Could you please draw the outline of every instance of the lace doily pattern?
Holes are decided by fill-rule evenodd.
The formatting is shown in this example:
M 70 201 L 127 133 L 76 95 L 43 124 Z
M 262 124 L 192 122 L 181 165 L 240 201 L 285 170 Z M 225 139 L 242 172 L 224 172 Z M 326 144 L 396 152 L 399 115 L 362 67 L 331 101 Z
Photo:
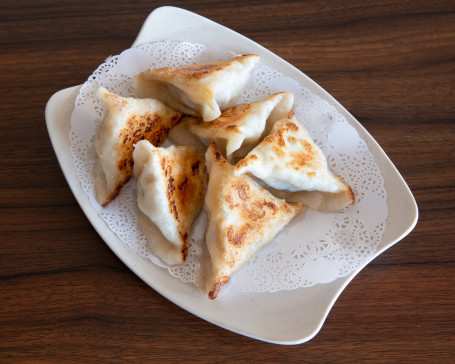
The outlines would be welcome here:
M 376 251 L 386 227 L 385 222 L 387 215 L 386 192 L 381 172 L 366 144 L 359 136 L 357 132 L 333 106 L 296 82 L 264 64 L 259 64 L 255 68 L 238 102 L 254 101 L 280 91 L 291 91 L 295 97 L 294 111 L 298 119 L 308 130 L 327 157 L 330 168 L 352 188 L 356 197 L 355 203 L 339 213 L 322 213 L 311 210 L 297 217 L 266 247 L 262 250 L 243 268 L 235 276 L 230 289 L 249 292 L 273 292 L 311 286 L 315 284 L 330 282 L 337 278 L 345 276 L 362 266 Z M 137 214 L 136 189 L 134 178 L 123 188 L 119 196 L 104 209 L 95 201 L 93 176 L 94 140 L 95 132 L 104 115 L 103 103 L 94 96 L 97 87 L 102 86 L 113 92 L 126 97 L 136 97 L 131 83 L 134 75 L 145 70 L 163 67 L 177 67 L 190 64 L 231 58 L 236 54 L 218 48 L 184 42 L 165 41 L 141 46 L 109 58 L 97 68 L 80 89 L 71 120 L 70 142 L 74 165 L 80 182 L 91 203 L 111 230 L 133 250 L 153 263 L 169 270 L 171 275 L 185 282 L 199 284 L 205 241 L 206 217 L 204 211 L 194 224 L 189 242 L 189 253 L 185 264 L 169 268 L 150 251 L 145 235 L 140 231 Z

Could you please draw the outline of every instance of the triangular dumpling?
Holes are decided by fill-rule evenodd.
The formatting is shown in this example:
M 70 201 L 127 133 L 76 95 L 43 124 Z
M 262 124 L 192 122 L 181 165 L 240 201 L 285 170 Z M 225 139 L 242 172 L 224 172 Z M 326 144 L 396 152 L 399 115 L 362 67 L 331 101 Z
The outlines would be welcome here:
M 290 204 L 277 198 L 260 186 L 249 176 L 234 177 L 234 167 L 225 160 L 216 146 L 213 142 L 209 147 L 206 154 L 206 161 L 209 174 L 209 180 L 205 200 L 205 206 L 208 216 L 208 225 L 206 235 L 206 244 L 211 257 L 212 271 L 207 280 L 206 287 L 210 299 L 215 299 L 218 295 L 222 286 L 228 283 L 232 275 L 246 263 L 263 247 L 273 239 L 302 208 L 302 204 Z
M 221 115 L 216 119 L 207 123 L 200 123 L 196 125 L 190 125 L 190 131 L 205 141 L 209 142 L 214 141 L 221 150 L 226 156 L 229 161 L 236 157 L 244 157 L 256 144 L 260 139 L 266 129 L 270 130 L 274 122 L 284 117 L 291 111 L 294 100 L 293 94 L 288 92 L 282 92 L 267 97 L 259 101 L 237 105 L 222 111 Z
M 141 227 L 146 235 L 152 251 L 166 263 L 171 265 L 183 263 L 187 253 L 187 242 L 193 222 L 200 212 L 204 196 L 206 173 L 204 158 L 191 147 L 185 146 L 163 148 L 154 146 L 146 140 L 137 143 L 133 152 L 134 162 L 134 175 L 136 179 L 138 205 L 141 212 L 140 221 Z
M 136 75 L 133 80 L 133 87 L 139 96 L 155 98 L 175 109 L 189 115 L 200 116 L 206 121 L 211 121 L 218 117 L 221 113 L 220 109 L 232 106 L 240 95 L 249 77 L 251 71 L 259 60 L 259 55 L 247 55 L 237 57 L 227 61 L 221 61 L 185 66 L 177 68 L 162 68 L 143 72 Z
M 278 192 L 278 196 L 285 198 L 289 201 L 303 202 L 306 206 L 320 210 L 327 211 L 339 210 L 354 201 L 352 190 L 331 173 L 328 167 L 326 158 L 320 149 L 314 142 L 308 132 L 297 120 L 293 112 L 286 117 L 276 122 L 270 134 L 236 165 L 236 175 L 241 175 L 248 172 L 260 179 L 275 189 L 290 191 L 288 192 Z
M 125 98 L 109 92 L 101 86 L 96 92 L 96 96 L 104 101 L 107 106 L 107 112 L 104 119 L 97 129 L 95 141 L 95 148 L 96 152 L 94 169 L 95 183 L 95 194 L 97 201 L 104 207 L 119 194 L 122 187 L 132 176 L 133 168 L 133 144 L 145 138 L 155 145 L 161 144 L 166 137 L 169 131 L 180 119 L 182 114 L 173 110 L 156 100 L 150 99 L 143 99 Z

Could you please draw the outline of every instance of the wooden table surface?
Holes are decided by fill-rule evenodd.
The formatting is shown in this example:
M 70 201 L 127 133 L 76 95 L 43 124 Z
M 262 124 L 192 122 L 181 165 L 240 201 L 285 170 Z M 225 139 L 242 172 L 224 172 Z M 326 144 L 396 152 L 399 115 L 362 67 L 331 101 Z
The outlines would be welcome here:
M 293 1 L 245 0 L 241 2 L 176 1 L 171 4 L 161 1 L 29 1 L 3 1 L 0 7 L 1 168 L 0 213 L 0 362 L 154 362 L 179 362 L 196 360 L 203 362 L 453 362 L 455 355 L 455 150 L 455 1 Z M 110 55 L 118 54 L 132 44 L 143 22 L 151 11 L 162 5 L 179 6 L 220 23 L 256 41 L 296 66 L 329 92 L 356 117 L 380 144 L 406 180 L 419 205 L 420 219 L 413 232 L 366 267 L 352 282 L 338 299 L 319 334 L 309 342 L 296 346 L 283 346 L 261 342 L 224 330 L 192 315 L 167 300 L 140 280 L 114 255 L 92 227 L 79 207 L 62 174 L 48 136 L 44 116 L 45 105 L 52 94 L 64 88 L 80 84 Z

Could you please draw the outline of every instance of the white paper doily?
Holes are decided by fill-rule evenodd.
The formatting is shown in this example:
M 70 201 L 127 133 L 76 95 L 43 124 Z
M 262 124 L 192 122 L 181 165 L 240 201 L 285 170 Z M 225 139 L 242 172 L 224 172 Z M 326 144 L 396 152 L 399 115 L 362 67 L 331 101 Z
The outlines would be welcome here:
M 238 103 L 257 100 L 279 91 L 291 91 L 295 97 L 294 110 L 298 120 L 305 126 L 326 155 L 331 169 L 354 191 L 356 202 L 342 212 L 332 213 L 323 213 L 312 210 L 298 216 L 267 246 L 258 253 L 251 262 L 234 275 L 228 290 L 255 292 L 273 292 L 311 286 L 315 284 L 330 282 L 339 277 L 346 276 L 364 264 L 376 251 L 386 227 L 385 222 L 388 213 L 385 188 L 381 172 L 368 148 L 357 132 L 333 106 L 297 83 L 262 63 L 255 67 Z M 72 115 L 70 137 L 73 162 L 83 189 L 89 198 L 91 203 L 112 231 L 132 249 L 155 264 L 168 269 L 170 274 L 186 282 L 198 283 L 206 225 L 206 216 L 203 212 L 195 223 L 189 242 L 189 251 L 186 263 L 175 267 L 168 267 L 151 253 L 144 234 L 139 229 L 137 214 L 136 190 L 134 178 L 123 188 L 119 196 L 104 209 L 94 199 L 93 159 L 95 154 L 93 144 L 96 126 L 104 118 L 103 103 L 94 96 L 97 87 L 103 86 L 110 91 L 126 97 L 136 96 L 132 88 L 132 77 L 139 72 L 160 67 L 175 67 L 196 63 L 232 58 L 235 53 L 199 44 L 166 41 L 145 45 L 125 51 L 118 56 L 110 57 L 92 74 L 80 89 Z

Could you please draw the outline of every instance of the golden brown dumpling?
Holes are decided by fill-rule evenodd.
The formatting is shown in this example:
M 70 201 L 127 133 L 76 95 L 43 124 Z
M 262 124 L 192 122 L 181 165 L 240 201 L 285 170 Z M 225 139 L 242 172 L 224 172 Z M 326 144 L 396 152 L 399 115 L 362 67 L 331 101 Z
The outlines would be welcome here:
M 290 204 L 277 198 L 256 183 L 253 179 L 246 175 L 238 177 L 234 175 L 234 167 L 225 160 L 216 146 L 213 142 L 207 150 L 206 157 L 209 179 L 205 200 L 205 206 L 208 216 L 208 226 L 206 234 L 206 243 L 211 259 L 212 271 L 207 280 L 206 287 L 210 299 L 215 299 L 223 286 L 229 282 L 231 276 L 253 257 L 258 251 L 273 239 L 302 208 L 302 204 Z
M 119 194 L 122 187 L 133 175 L 133 144 L 144 138 L 155 145 L 161 144 L 166 137 L 171 127 L 178 123 L 182 114 L 173 110 L 156 100 L 146 99 L 125 98 L 109 92 L 101 86 L 96 92 L 96 96 L 103 100 L 107 106 L 107 112 L 104 119 L 97 130 L 95 140 L 95 161 L 94 165 L 95 187 L 95 194 L 97 201 L 104 207 Z
M 211 121 L 218 117 L 222 109 L 232 106 L 240 95 L 249 77 L 251 71 L 259 61 L 259 55 L 244 55 L 225 61 L 221 61 L 185 66 L 177 68 L 162 68 L 143 72 L 136 75 L 133 80 L 133 88 L 140 97 L 146 97 L 155 98 L 175 109 L 189 115 L 200 117 L 205 121 Z
M 149 141 L 144 140 L 137 143 L 133 152 L 134 164 L 134 174 L 137 185 L 137 199 L 140 212 L 140 225 L 147 237 L 151 250 L 166 263 L 171 265 L 183 263 L 187 254 L 187 243 L 193 222 L 200 213 L 204 195 L 206 175 L 206 170 L 203 156 L 199 155 L 192 147 L 185 146 L 162 148 L 153 146 Z
M 325 156 L 320 149 L 314 142 L 308 132 L 297 120 L 293 112 L 286 117 L 276 122 L 270 134 L 243 159 L 239 161 L 235 169 L 236 176 L 246 173 L 250 173 L 277 190 L 285 190 L 286 192 L 273 191 L 279 196 L 289 201 L 301 202 L 309 207 L 323 211 L 330 211 L 339 210 L 353 202 L 354 198 L 351 188 L 347 186 L 329 170 Z

